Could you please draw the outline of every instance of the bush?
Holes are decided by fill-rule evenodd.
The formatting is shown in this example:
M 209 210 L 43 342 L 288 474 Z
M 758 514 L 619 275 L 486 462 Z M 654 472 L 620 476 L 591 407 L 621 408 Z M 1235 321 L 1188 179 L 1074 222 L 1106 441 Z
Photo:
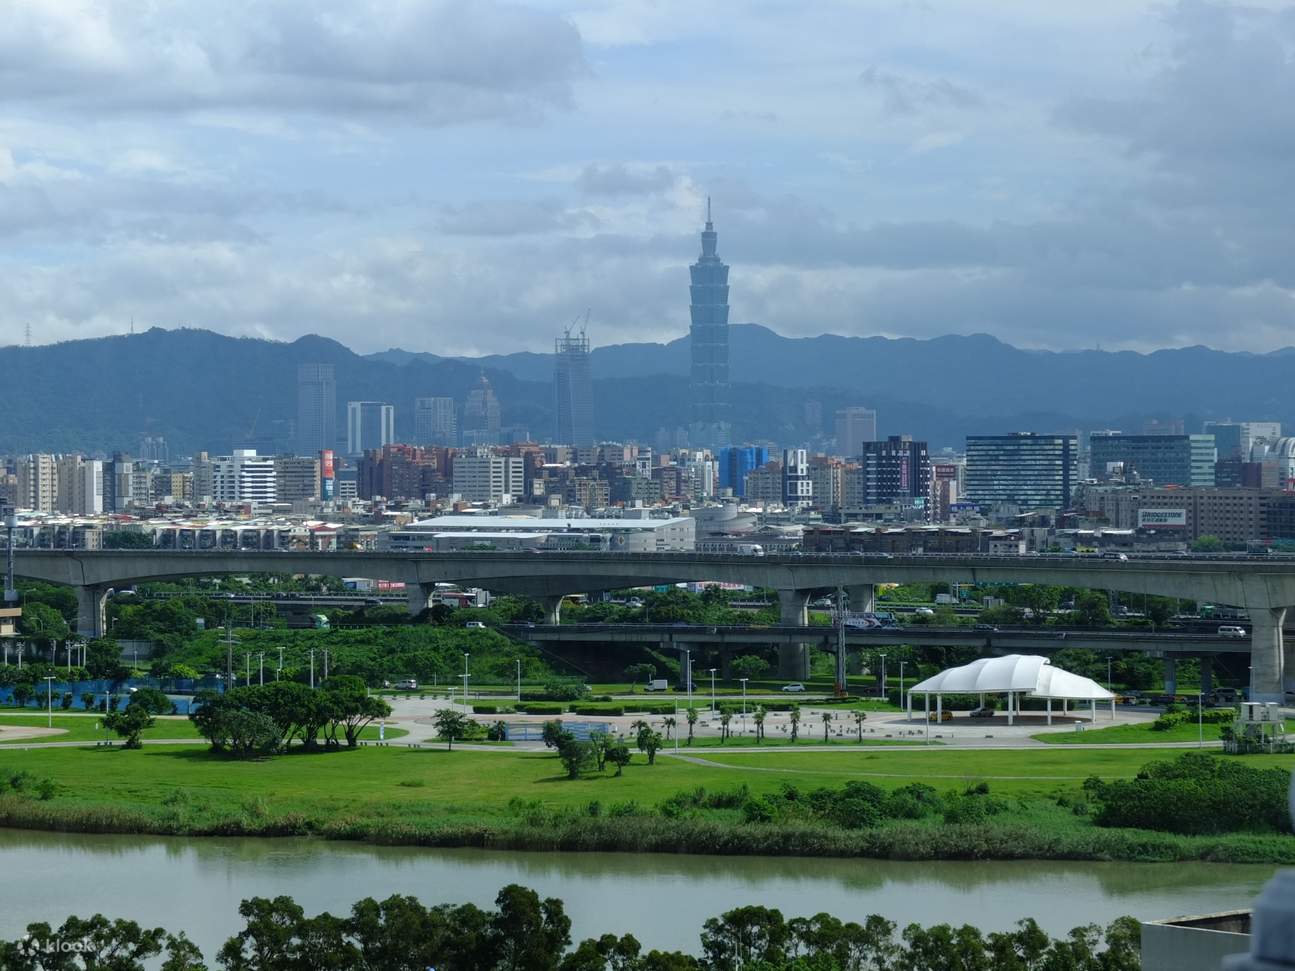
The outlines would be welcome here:
M 878 824 L 885 818 L 884 805 L 886 801 L 886 792 L 879 787 L 868 782 L 850 781 L 838 790 L 822 788 L 810 793 L 808 799 L 809 804 L 814 813 L 824 819 L 844 828 L 869 828 Z
M 527 714 L 546 715 L 556 715 L 561 714 L 565 711 L 565 706 L 559 703 L 539 702 L 524 702 L 516 706 L 516 710 L 521 713 Z
M 573 713 L 580 715 L 595 715 L 618 716 L 624 715 L 625 711 L 623 707 L 606 705 L 602 706 L 587 706 L 577 705 L 572 708 Z
M 490 703 L 484 704 L 473 704 L 472 709 L 474 714 L 489 714 L 512 713 L 512 706 L 506 706 Z
M 1247 831 L 1288 833 L 1290 824 L 1287 798 L 1291 773 L 1281 768 L 1257 769 L 1201 753 L 1187 753 L 1172 761 L 1151 762 L 1134 779 L 1105 782 L 1095 777 L 1086 781 L 1084 788 L 1097 805 L 1095 820 L 1100 826 L 1140 828 L 1182 834 L 1218 834 Z

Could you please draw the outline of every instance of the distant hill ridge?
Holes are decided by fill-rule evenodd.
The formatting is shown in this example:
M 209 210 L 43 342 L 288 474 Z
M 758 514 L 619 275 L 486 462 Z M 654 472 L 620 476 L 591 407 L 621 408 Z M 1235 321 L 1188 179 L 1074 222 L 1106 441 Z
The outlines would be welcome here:
M 1020 350 L 986 335 L 948 336 L 928 340 L 842 337 L 785 338 L 759 325 L 745 324 L 732 327 L 731 356 L 736 438 L 787 444 L 827 443 L 835 409 L 855 403 L 878 407 L 882 434 L 910 433 L 938 445 L 959 446 L 967 433 L 1112 427 L 1136 430 L 1145 416 L 1282 420 L 1295 426 L 1295 408 L 1285 390 L 1295 353 L 1290 349 L 1255 355 L 1194 347 L 1143 354 L 1093 351 L 1057 352 Z M 72 341 L 46 346 L 0 348 L 0 452 L 40 450 L 135 451 L 141 434 L 164 435 L 174 454 L 201 449 L 223 452 L 279 421 L 296 417 L 296 365 L 315 361 L 337 367 L 338 429 L 347 400 L 384 400 L 396 405 L 398 438 L 411 438 L 413 398 L 445 394 L 461 401 L 482 372 L 487 374 L 502 402 L 505 424 L 525 426 L 535 438 L 548 438 L 553 430 L 550 354 L 523 353 L 460 359 L 396 350 L 361 356 L 336 341 L 311 334 L 290 342 L 228 337 L 204 329 L 152 330 L 140 334 Z M 661 429 L 673 432 L 688 425 L 687 337 L 664 344 L 619 344 L 593 350 L 597 435 L 653 442 Z

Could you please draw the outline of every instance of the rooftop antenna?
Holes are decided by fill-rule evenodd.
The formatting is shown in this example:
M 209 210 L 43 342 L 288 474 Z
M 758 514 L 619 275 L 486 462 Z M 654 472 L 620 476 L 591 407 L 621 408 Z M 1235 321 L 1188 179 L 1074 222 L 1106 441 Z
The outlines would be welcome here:
M 135 332 L 135 325 L 133 316 L 132 314 L 130 321 L 130 330 L 129 332 L 132 337 Z
M 711 198 L 708 194 L 707 199 L 707 218 L 706 220 L 708 224 L 712 222 L 711 211 Z
M 31 326 L 29 320 L 25 325 L 25 345 L 29 348 L 32 344 Z

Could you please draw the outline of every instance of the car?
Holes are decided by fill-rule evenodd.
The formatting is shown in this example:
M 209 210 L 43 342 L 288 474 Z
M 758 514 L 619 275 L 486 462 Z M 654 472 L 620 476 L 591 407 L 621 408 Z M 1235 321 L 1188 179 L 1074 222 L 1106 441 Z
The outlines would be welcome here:
M 796 682 L 784 684 L 781 688 L 782 692 L 795 693 L 801 693 L 805 691 L 805 687 L 802 683 Z
M 1247 637 L 1245 629 L 1239 626 L 1227 625 L 1218 627 L 1217 636 L 1227 638 L 1235 638 L 1239 639 Z
M 988 632 L 997 632 L 998 628 L 992 624 L 982 623 L 976 623 L 973 628 L 975 631 Z
M 988 707 L 979 707 L 969 712 L 969 718 L 992 718 L 995 714 L 995 709 Z
M 918 616 L 928 616 L 926 617 L 934 616 L 934 610 L 927 607 L 919 607 L 914 610 L 914 614 Z
M 418 690 L 418 683 L 416 679 L 411 678 L 400 681 L 396 686 L 398 690 Z
M 945 722 L 950 721 L 954 718 L 952 712 L 945 710 L 941 712 L 937 712 L 933 711 L 929 713 L 928 720 L 932 722 Z
M 1122 552 L 1106 552 L 1101 554 L 1103 559 L 1110 559 L 1120 561 L 1128 561 L 1128 556 Z
M 473 620 L 474 621 L 467 621 L 464 625 L 465 628 L 472 629 L 485 629 L 486 625 L 482 622 Z

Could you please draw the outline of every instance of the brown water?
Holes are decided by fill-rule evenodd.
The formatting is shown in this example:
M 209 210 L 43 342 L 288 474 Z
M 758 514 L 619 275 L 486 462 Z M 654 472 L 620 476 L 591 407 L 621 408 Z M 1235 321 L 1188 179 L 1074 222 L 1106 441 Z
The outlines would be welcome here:
M 240 928 L 236 907 L 244 897 L 289 894 L 311 914 L 324 909 L 344 914 L 359 897 L 409 893 L 428 903 L 468 901 L 488 907 L 501 886 L 516 882 L 564 899 L 575 939 L 607 932 L 631 932 L 647 946 L 696 951 L 703 920 L 734 906 L 756 903 L 779 908 L 789 917 L 826 911 L 848 920 L 879 913 L 899 923 L 973 923 L 986 930 L 1004 929 L 1028 915 L 1054 935 L 1086 922 L 1105 923 L 1122 914 L 1154 918 L 1247 906 L 1276 868 L 1251 865 L 992 862 L 913 863 L 884 861 L 615 854 L 566 854 L 380 847 L 306 840 L 153 838 L 51 834 L 0 829 L 0 870 L 7 886 L 0 898 L 0 938 L 17 938 L 28 922 L 100 913 L 187 932 L 210 958 L 221 943 Z

